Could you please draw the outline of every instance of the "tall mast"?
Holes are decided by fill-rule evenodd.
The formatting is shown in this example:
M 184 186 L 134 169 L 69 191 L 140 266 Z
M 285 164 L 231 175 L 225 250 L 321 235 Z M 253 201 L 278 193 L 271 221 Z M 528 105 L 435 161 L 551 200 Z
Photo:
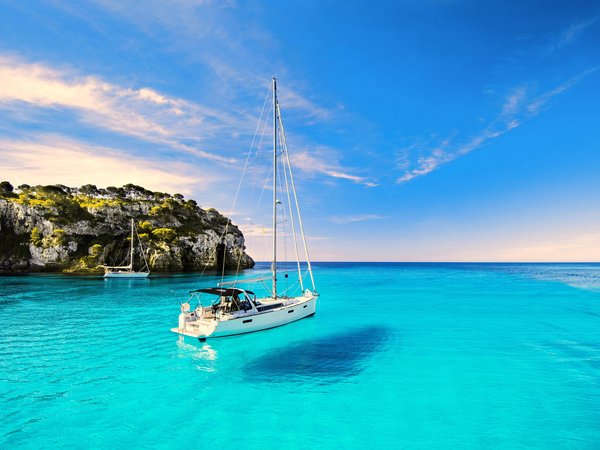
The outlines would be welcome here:
M 134 256 L 134 220 L 135 219 L 131 218 L 131 232 L 130 251 L 130 262 L 131 270 L 133 270 Z
M 273 160 L 273 249 L 272 272 L 272 288 L 273 298 L 275 299 L 277 295 L 277 270 L 276 266 L 277 258 L 277 236 L 276 232 L 277 198 L 277 194 L 276 190 L 277 186 L 277 102 L 276 83 L 276 79 L 274 76 L 272 81 L 273 85 Z

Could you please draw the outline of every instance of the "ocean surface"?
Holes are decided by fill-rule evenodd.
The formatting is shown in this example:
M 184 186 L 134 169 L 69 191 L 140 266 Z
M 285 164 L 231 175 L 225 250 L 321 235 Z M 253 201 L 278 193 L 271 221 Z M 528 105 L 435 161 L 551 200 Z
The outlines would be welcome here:
M 320 296 L 316 316 L 269 331 L 199 342 L 190 338 L 182 339 L 168 330 L 176 325 L 180 305 L 189 290 L 213 285 L 217 277 L 192 275 L 157 276 L 147 280 L 104 280 L 100 278 L 50 275 L 0 277 L 0 448 L 178 448 L 227 449 L 480 448 L 526 448 L 581 449 L 600 448 L 600 264 L 411 264 L 319 263 L 313 268 Z M 244 274 L 253 277 L 267 270 L 264 264 Z

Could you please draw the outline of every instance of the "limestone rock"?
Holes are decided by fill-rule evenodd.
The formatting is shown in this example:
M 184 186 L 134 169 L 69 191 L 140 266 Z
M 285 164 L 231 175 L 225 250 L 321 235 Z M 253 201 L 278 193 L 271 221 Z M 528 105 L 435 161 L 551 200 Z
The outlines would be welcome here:
M 192 200 L 184 200 L 183 196 L 152 192 L 138 186 L 128 185 L 121 188 L 98 189 L 90 184 L 77 189 L 58 185 L 52 186 L 21 187 L 15 192 L 0 194 L 0 273 L 39 271 L 97 272 L 101 264 L 118 265 L 126 258 L 129 246 L 130 220 L 135 219 L 144 250 L 144 256 L 137 247 L 135 259 L 140 262 L 146 256 L 152 271 L 188 271 L 217 268 L 219 261 L 228 269 L 253 267 L 254 261 L 245 252 L 244 238 L 240 230 L 225 217 L 213 209 L 203 210 Z

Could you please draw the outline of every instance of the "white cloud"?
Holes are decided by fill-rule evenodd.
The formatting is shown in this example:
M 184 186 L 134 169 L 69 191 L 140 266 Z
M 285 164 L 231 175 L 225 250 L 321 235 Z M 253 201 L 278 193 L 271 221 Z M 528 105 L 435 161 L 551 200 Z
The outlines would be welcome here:
M 40 108 L 62 108 L 75 111 L 82 121 L 95 127 L 105 129 L 139 139 L 168 146 L 214 162 L 229 163 L 232 159 L 205 151 L 180 142 L 182 138 L 191 138 L 202 139 L 201 133 L 211 135 L 217 130 L 240 128 L 240 119 L 181 99 L 167 96 L 147 87 L 137 89 L 116 85 L 93 76 L 80 76 L 67 69 L 52 68 L 44 64 L 24 62 L 18 58 L 0 55 L 0 107 L 14 107 L 21 103 L 30 104 Z
M 245 95 L 253 91 L 260 97 L 263 87 L 273 74 L 279 74 L 285 81 L 286 88 L 281 90 L 281 99 L 287 111 L 296 110 L 305 118 L 327 121 L 333 117 L 333 111 L 317 104 L 299 92 L 298 85 L 303 84 L 293 79 L 290 70 L 280 63 L 274 61 L 282 58 L 265 57 L 266 54 L 275 55 L 277 50 L 277 40 L 251 20 L 245 20 L 241 24 L 238 17 L 240 6 L 231 1 L 148 0 L 142 3 L 130 0 L 95 0 L 95 3 L 114 15 L 124 19 L 155 39 L 163 39 L 167 36 L 170 50 L 183 49 L 191 57 L 196 58 L 212 69 L 219 83 L 213 87 L 217 90 L 225 89 L 219 93 L 230 98 L 240 91 Z
M 557 50 L 562 48 L 576 41 L 583 32 L 600 18 L 600 16 L 597 15 L 590 18 L 577 22 L 570 24 L 567 28 L 563 30 L 553 46 L 553 48 Z
M 553 98 L 569 89 L 577 83 L 583 78 L 597 71 L 599 68 L 593 68 L 587 70 L 580 74 L 568 80 L 555 88 L 540 95 L 535 98 L 528 103 L 526 109 L 532 115 L 538 115 L 542 110 Z
M 243 223 L 237 225 L 243 233 L 245 237 L 272 237 L 273 235 L 271 226 L 265 226 L 261 224 Z
M 118 150 L 110 148 L 91 146 L 85 143 L 51 135 L 47 135 L 33 141 L 1 139 L 0 144 L 0 171 L 2 178 L 10 181 L 14 184 L 61 184 L 76 186 L 91 183 L 99 186 L 122 185 L 129 183 L 140 185 L 150 189 L 169 192 L 179 192 L 187 195 L 215 180 L 209 175 L 189 172 L 187 166 L 179 162 L 157 161 L 127 156 Z
M 469 153 L 481 147 L 491 140 L 495 139 L 520 126 L 524 120 L 540 113 L 543 108 L 551 99 L 572 87 L 584 77 L 598 70 L 594 68 L 586 71 L 568 80 L 564 83 L 532 99 L 527 97 L 527 89 L 523 86 L 518 87 L 511 91 L 505 98 L 500 111 L 491 124 L 464 142 L 453 143 L 453 138 L 448 138 L 430 150 L 429 144 L 420 146 L 414 144 L 398 152 L 399 157 L 398 168 L 405 172 L 397 179 L 397 183 L 404 183 L 432 172 L 441 166 Z M 408 154 L 418 152 L 416 162 L 412 163 Z
M 280 97 L 280 103 L 285 106 L 286 110 L 290 110 L 297 109 L 309 117 L 315 118 L 324 121 L 328 120 L 333 116 L 333 112 L 316 104 L 298 93 L 286 87 Z
M 324 156 L 315 154 L 316 153 L 311 154 L 307 151 L 295 154 L 292 158 L 294 167 L 297 167 L 304 172 L 309 174 L 314 173 L 323 174 L 333 178 L 342 179 L 346 180 L 369 187 L 375 187 L 379 185 L 366 177 L 361 176 L 349 173 L 347 169 L 332 161 L 330 162 L 326 161 Z M 329 155 L 327 159 L 333 160 L 333 155 Z
M 519 110 L 520 106 L 526 95 L 526 88 L 522 86 L 515 89 L 505 100 L 504 104 L 502 108 L 501 116 L 506 117 L 511 116 Z

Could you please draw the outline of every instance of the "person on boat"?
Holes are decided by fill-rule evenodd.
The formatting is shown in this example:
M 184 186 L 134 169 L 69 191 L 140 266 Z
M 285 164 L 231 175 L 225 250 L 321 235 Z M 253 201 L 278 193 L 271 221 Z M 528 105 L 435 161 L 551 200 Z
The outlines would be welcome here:
M 243 309 L 245 313 L 246 312 L 252 309 L 252 306 L 247 296 L 244 293 L 244 299 L 240 301 L 239 300 L 240 308 Z

